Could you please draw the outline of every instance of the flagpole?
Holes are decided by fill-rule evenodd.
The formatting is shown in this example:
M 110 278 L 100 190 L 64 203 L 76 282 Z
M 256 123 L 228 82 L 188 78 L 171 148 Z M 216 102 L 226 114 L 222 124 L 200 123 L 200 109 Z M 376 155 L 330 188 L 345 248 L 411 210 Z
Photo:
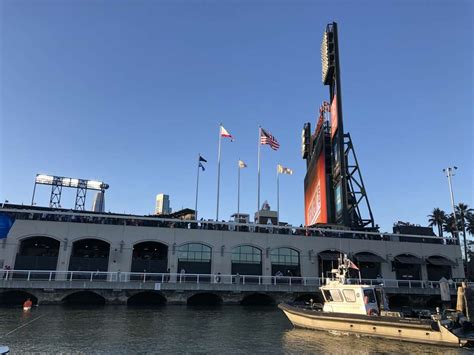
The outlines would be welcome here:
M 200 161 L 200 152 L 198 155 L 197 173 L 196 191 L 195 206 L 195 220 L 199 219 L 198 218 L 198 213 L 197 209 L 198 203 L 198 197 L 199 181 L 200 165 L 199 167 Z
M 260 202 L 260 167 L 261 147 L 261 141 L 260 143 L 261 137 L 261 126 L 259 126 L 258 146 L 258 173 L 257 192 L 257 223 L 259 222 L 259 218 Z
M 237 214 L 240 221 L 240 215 L 239 217 L 240 211 L 240 169 L 241 171 L 240 164 L 240 158 L 237 166 L 238 168 L 238 191 L 237 208 Z
M 279 167 L 277 164 L 277 225 L 279 225 L 279 210 L 280 212 L 279 203 L 279 175 L 280 177 L 279 171 Z
M 218 167 L 217 186 L 217 198 L 216 217 L 216 221 L 219 221 L 219 203 L 220 183 L 220 170 L 221 150 L 221 138 L 222 138 L 221 134 L 221 130 L 222 124 L 220 124 L 219 127 L 219 134 L 218 153 Z

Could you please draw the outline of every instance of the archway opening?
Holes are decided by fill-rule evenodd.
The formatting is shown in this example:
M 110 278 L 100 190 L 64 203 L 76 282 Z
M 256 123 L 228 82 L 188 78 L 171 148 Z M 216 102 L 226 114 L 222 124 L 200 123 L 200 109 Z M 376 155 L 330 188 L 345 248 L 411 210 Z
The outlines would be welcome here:
M 211 274 L 211 268 L 212 252 L 211 248 L 203 244 L 197 243 L 189 243 L 180 246 L 178 250 L 178 272 L 180 273 L 179 282 L 194 282 L 197 277 L 189 274 Z M 210 276 L 200 276 L 200 282 L 210 282 Z
M 199 293 L 190 297 L 187 301 L 187 305 L 194 306 L 216 306 L 220 305 L 224 302 L 223 301 L 221 297 L 215 294 L 211 293 Z
M 431 256 L 426 259 L 427 262 L 426 267 L 427 268 L 428 280 L 433 281 L 438 281 L 443 277 L 448 280 L 452 278 L 452 267 L 456 264 L 448 259 L 441 256 Z
M 381 263 L 386 261 L 384 259 L 375 254 L 368 252 L 362 252 L 354 255 L 355 262 L 359 268 L 361 275 L 362 279 L 376 279 L 382 277 L 381 270 Z
M 168 269 L 168 246 L 162 243 L 149 241 L 136 244 L 133 247 L 131 272 L 138 273 L 166 273 Z M 161 280 L 161 275 L 150 275 L 145 278 L 152 280 Z M 131 275 L 131 279 L 143 279 L 142 275 Z
M 413 281 L 421 280 L 421 264 L 424 262 L 419 258 L 410 254 L 402 254 L 395 256 L 392 262 L 392 268 L 395 271 L 397 280 L 402 280 Z M 400 283 L 399 286 L 406 286 L 405 283 Z
M 16 257 L 14 268 L 16 270 L 56 270 L 59 252 L 60 244 L 58 240 L 48 237 L 32 237 L 22 240 L 20 244 L 19 251 Z M 49 277 L 49 273 L 32 272 L 34 273 L 30 273 L 30 278 L 39 279 L 43 278 L 48 279 Z M 15 278 L 26 278 L 28 273 L 22 273 L 16 272 L 14 275 Z
M 294 249 L 282 247 L 271 250 L 271 261 L 272 275 L 277 276 L 276 283 L 289 283 L 290 281 L 287 277 L 300 277 L 300 255 L 298 251 Z M 292 280 L 292 283 L 298 283 L 299 280 L 295 279 L 297 280 Z
M 0 293 L 0 306 L 18 306 L 18 307 L 22 306 L 24 302 L 28 299 L 30 299 L 33 303 L 35 306 L 38 302 L 38 298 L 33 295 L 27 292 L 23 291 L 15 290 L 10 290 L 12 291 L 8 291 Z
M 319 271 L 321 275 L 325 278 L 327 277 L 331 277 L 332 274 L 329 272 L 333 269 L 337 269 L 338 265 L 338 260 L 341 256 L 341 252 L 340 252 L 336 250 L 325 250 L 327 251 L 323 251 L 318 254 L 318 259 Z
M 262 275 L 262 251 L 256 247 L 245 245 L 241 245 L 243 246 L 238 246 L 232 249 L 231 272 L 233 276 L 237 274 L 250 276 L 245 279 L 245 283 L 258 283 L 260 278 L 256 277 Z
M 244 306 L 268 306 L 273 305 L 275 304 L 275 300 L 270 296 L 266 294 L 260 293 L 255 293 L 247 295 L 241 300 L 240 304 Z
M 106 279 L 106 275 L 101 275 L 100 272 L 107 272 L 108 268 L 110 248 L 110 244 L 104 241 L 90 238 L 91 239 L 84 239 L 74 242 L 69 264 L 69 271 L 78 271 L 89 272 L 93 271 L 97 273 L 91 276 L 95 279 Z M 89 278 L 91 277 L 90 273 L 75 273 L 72 277 L 77 279 L 84 278 Z
M 161 293 L 152 291 L 144 291 L 146 292 L 141 292 L 134 295 L 130 297 L 127 301 L 127 306 L 162 306 L 166 304 L 167 300 Z
M 98 294 L 94 292 L 88 291 L 80 291 L 71 294 L 65 297 L 62 301 L 63 305 L 72 306 L 79 305 L 102 306 L 106 304 L 105 298 Z

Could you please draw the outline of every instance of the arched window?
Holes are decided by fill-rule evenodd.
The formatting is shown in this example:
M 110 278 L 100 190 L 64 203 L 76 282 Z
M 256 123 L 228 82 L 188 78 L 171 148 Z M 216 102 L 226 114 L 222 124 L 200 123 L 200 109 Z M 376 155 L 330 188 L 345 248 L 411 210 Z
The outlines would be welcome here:
M 60 243 L 58 240 L 49 237 L 45 237 L 31 237 L 21 241 L 19 251 L 16 257 L 15 262 L 14 269 L 19 270 L 56 270 L 58 257 L 59 253 Z
M 375 254 L 368 252 L 361 252 L 354 255 L 354 261 L 359 268 L 361 275 L 362 279 L 376 279 L 381 276 L 383 276 L 381 273 L 381 263 L 386 261 L 384 259 Z
M 271 253 L 272 275 L 280 274 L 280 273 L 284 276 L 300 276 L 300 256 L 298 251 L 290 248 L 283 248 L 272 249 Z
M 396 280 L 421 280 L 421 264 L 423 263 L 422 259 L 412 255 L 408 254 L 402 254 L 395 256 L 392 262 L 392 268 L 396 271 Z
M 104 272 L 108 271 L 108 267 L 110 248 L 110 244 L 101 240 L 90 238 L 82 239 L 75 242 L 73 244 L 69 265 L 69 271 L 95 271 Z M 82 278 L 87 278 L 90 276 L 78 274 L 73 277 Z M 100 277 L 105 278 L 105 275 L 100 275 Z
M 182 245 L 178 248 L 178 272 L 183 273 L 190 274 L 188 273 L 197 274 L 211 274 L 211 264 L 212 252 L 211 248 L 203 244 L 197 243 L 189 243 Z
M 438 281 L 442 278 L 449 279 L 452 277 L 452 267 L 456 264 L 448 259 L 441 256 L 431 256 L 426 259 L 427 263 L 426 265 L 428 277 L 428 280 L 433 281 Z
M 245 245 L 241 245 L 243 246 L 238 246 L 232 249 L 232 274 L 249 275 L 262 275 L 262 251 L 256 247 Z
M 166 273 L 168 269 L 168 246 L 164 244 L 157 242 L 148 241 L 135 244 L 133 247 L 132 261 L 131 268 L 131 272 L 140 273 Z M 159 274 L 154 276 L 147 276 L 147 279 L 154 279 L 158 280 L 162 278 Z M 132 275 L 130 279 L 141 279 L 142 275 Z

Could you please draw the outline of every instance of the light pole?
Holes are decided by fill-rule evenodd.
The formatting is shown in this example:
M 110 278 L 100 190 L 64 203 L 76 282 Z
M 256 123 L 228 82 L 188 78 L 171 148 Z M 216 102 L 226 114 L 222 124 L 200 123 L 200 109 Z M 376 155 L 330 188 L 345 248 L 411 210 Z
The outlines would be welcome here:
M 452 184 L 452 176 L 455 176 L 454 171 L 458 169 L 456 166 L 452 166 L 454 167 L 450 167 L 443 169 L 443 173 L 444 171 L 448 180 L 448 184 L 450 192 L 451 205 L 452 207 L 453 213 L 454 229 L 457 241 L 459 242 L 459 234 L 456 214 Z M 464 265 L 466 271 L 467 269 L 467 244 L 466 240 L 465 235 L 465 233 L 463 237 L 464 253 Z

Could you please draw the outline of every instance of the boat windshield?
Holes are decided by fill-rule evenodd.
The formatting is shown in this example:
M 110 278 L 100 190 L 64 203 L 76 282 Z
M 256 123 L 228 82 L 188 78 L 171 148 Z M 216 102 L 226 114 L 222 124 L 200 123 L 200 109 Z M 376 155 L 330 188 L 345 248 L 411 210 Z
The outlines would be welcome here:
M 376 303 L 376 300 L 375 295 L 372 289 L 367 289 L 365 290 L 364 291 L 364 302 L 365 304 L 372 303 Z

